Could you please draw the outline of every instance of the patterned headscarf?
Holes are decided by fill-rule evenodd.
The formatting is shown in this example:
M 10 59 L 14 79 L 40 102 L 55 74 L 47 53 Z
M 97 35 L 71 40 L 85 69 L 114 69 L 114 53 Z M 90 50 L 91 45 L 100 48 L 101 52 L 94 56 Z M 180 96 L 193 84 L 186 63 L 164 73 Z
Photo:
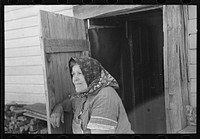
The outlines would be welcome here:
M 88 86 L 87 90 L 85 92 L 81 93 L 76 93 L 72 95 L 75 97 L 81 97 L 89 95 L 94 95 L 98 93 L 100 89 L 104 88 L 102 87 L 110 86 L 118 90 L 119 86 L 117 82 L 102 66 L 98 61 L 90 57 L 72 57 L 69 62 L 69 65 L 73 60 L 79 65 L 85 79 Z M 72 67 L 69 66 L 71 70 Z

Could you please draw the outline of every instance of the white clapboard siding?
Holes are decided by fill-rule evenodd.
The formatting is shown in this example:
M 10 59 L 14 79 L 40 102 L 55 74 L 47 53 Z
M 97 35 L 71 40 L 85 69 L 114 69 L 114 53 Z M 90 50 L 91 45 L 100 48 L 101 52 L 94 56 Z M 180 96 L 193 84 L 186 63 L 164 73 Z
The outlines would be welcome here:
M 36 6 L 22 8 L 18 10 L 17 10 L 14 12 L 10 12 L 6 13 L 5 17 L 5 21 L 13 20 L 17 19 L 24 18 L 32 16 L 38 15 L 39 10 L 44 10 L 48 11 L 53 12 L 66 9 L 72 9 L 72 6 L 70 5 L 54 5 L 50 6 L 50 5 L 47 6 L 43 5 L 45 6 L 41 5 L 34 5 Z
M 5 67 L 5 75 L 43 75 L 43 67 L 41 66 L 19 66 L 15 67 Z
M 5 31 L 15 29 L 25 28 L 38 25 L 39 24 L 39 20 L 37 15 L 29 17 L 26 18 L 22 18 L 21 20 L 15 20 L 7 21 L 5 25 Z
M 33 27 L 19 29 L 6 31 L 5 34 L 5 40 L 20 38 L 35 36 L 38 36 L 39 35 L 39 31 L 38 27 L 39 29 L 38 25 L 34 26 L 31 26 Z
M 44 80 L 43 75 L 23 75 L 25 76 L 21 75 L 23 76 L 5 76 L 5 83 L 8 84 L 44 84 Z
M 191 101 L 190 105 L 194 107 L 198 106 L 196 105 L 197 103 L 196 99 L 197 99 L 196 91 L 195 93 L 193 92 L 191 92 L 190 97 L 190 103 Z
M 43 95 L 36 95 L 32 93 L 11 93 L 7 92 L 5 95 L 5 103 L 9 103 L 13 101 L 15 101 L 15 102 L 20 104 L 20 103 L 24 104 L 28 104 L 39 103 L 39 102 L 41 103 L 45 103 L 46 101 L 44 93 Z
M 30 6 L 32 7 L 28 7 L 22 8 L 18 10 L 12 11 L 14 12 L 9 12 L 5 13 L 4 18 L 5 16 L 5 21 L 15 20 L 18 19 L 25 18 L 33 16 L 36 16 L 38 13 L 38 11 L 36 7 L 34 6 Z
M 33 46 L 37 46 L 35 45 L 39 46 L 40 45 L 40 41 L 39 38 L 40 40 L 39 36 L 34 36 L 36 37 L 31 37 L 21 38 L 10 40 L 5 41 L 5 48 L 15 48 L 22 47 Z
M 18 6 L 6 6 L 4 14 L 5 20 L 4 18 L 5 34 L 5 103 L 10 103 L 8 102 L 14 101 L 18 103 L 25 103 L 27 104 L 32 103 L 36 103 L 40 102 L 45 103 L 44 75 L 43 68 L 44 64 L 42 61 L 40 43 L 40 37 L 39 32 L 40 34 L 39 15 L 39 10 L 50 11 L 48 12 L 53 12 L 69 16 L 73 16 L 73 5 L 26 5 L 22 6 L 20 5 Z
M 189 19 L 188 27 L 188 31 L 190 34 L 193 33 L 197 33 L 197 19 L 191 19 L 190 21 Z
M 189 68 L 189 72 L 190 78 L 195 79 L 197 78 L 197 66 L 195 65 L 190 65 Z
M 33 26 L 38 25 L 39 21 L 38 15 L 37 14 L 32 16 L 24 18 L 23 18 L 7 21 L 5 25 L 5 30 L 17 29 L 22 28 L 29 27 Z M 56 6 L 56 8 L 54 5 L 54 8 L 48 9 L 48 7 L 46 7 L 46 10 L 49 11 L 62 14 L 70 16 L 73 16 L 73 13 L 72 6 L 67 7 L 65 6 L 60 7 Z M 39 8 L 38 11 L 39 13 Z M 22 8 L 21 10 L 23 10 Z M 45 10 L 44 8 L 43 10 Z
M 31 7 L 31 5 L 6 5 L 4 8 L 5 12 L 7 13 L 8 12 L 12 12 L 13 11 L 14 12 L 16 10 L 20 10 L 18 9 L 24 8 Z M 33 5 L 32 4 L 32 6 L 33 6 Z
M 22 57 L 10 58 L 5 58 L 5 64 L 6 68 L 8 66 L 26 66 L 24 65 L 29 66 L 38 65 L 42 65 L 42 61 L 41 56 L 30 56 L 26 57 Z
M 189 13 L 189 19 L 196 19 L 197 17 L 197 6 L 195 5 L 189 5 L 188 7 L 189 11 L 188 9 Z
M 190 34 L 189 37 L 189 48 L 192 49 L 196 49 L 197 47 L 197 34 L 196 33 L 194 34 Z
M 196 50 L 192 50 L 194 49 L 188 51 L 190 51 L 190 64 L 196 64 Z
M 5 57 L 7 58 L 11 57 L 15 57 L 30 56 L 39 56 L 41 55 L 41 51 L 40 46 L 32 46 L 30 47 L 23 47 L 19 48 L 5 49 Z
M 193 105 L 191 106 L 196 107 L 197 91 L 196 86 L 197 88 L 197 82 L 196 84 L 197 78 L 197 71 L 196 73 L 197 67 L 197 60 L 196 56 L 197 50 L 197 17 L 197 7 L 194 5 L 189 5 L 188 8 L 189 15 L 188 19 L 188 26 L 189 50 L 188 49 L 189 53 L 188 57 L 189 61 L 189 69 L 190 87 L 190 105 Z
M 5 91 L 10 92 L 16 92 L 20 93 L 19 92 L 23 93 L 27 93 L 40 94 L 44 94 L 44 85 L 34 85 L 30 84 L 32 85 L 23 84 L 19 85 L 20 84 L 13 84 L 15 85 L 11 84 L 9 84 L 5 87 Z
M 191 79 L 191 86 L 190 91 L 193 92 L 197 92 L 197 80 L 195 79 Z

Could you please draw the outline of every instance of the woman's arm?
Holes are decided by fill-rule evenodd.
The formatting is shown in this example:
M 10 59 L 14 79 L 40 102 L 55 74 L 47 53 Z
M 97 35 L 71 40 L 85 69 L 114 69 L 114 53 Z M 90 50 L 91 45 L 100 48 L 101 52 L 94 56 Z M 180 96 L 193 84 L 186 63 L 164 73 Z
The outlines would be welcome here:
M 54 128 L 57 127 L 61 126 L 60 125 L 60 122 L 64 123 L 64 111 L 69 112 L 72 110 L 71 102 L 69 98 L 64 99 L 62 102 L 61 102 L 56 105 L 55 106 L 51 114 L 50 118 L 50 122 Z
M 67 112 L 71 112 L 72 108 L 72 104 L 70 98 L 67 97 L 67 98 L 63 100 L 60 104 L 63 108 L 64 111 Z
M 109 130 L 103 130 L 91 129 L 91 134 L 114 134 L 115 133 L 115 129 Z
M 91 110 L 90 119 L 87 125 L 87 128 L 90 129 L 92 134 L 111 134 L 115 133 L 116 128 L 118 123 L 118 102 L 114 93 L 115 90 L 110 87 L 106 87 L 106 88 L 101 89 L 97 95 L 93 100 L 93 104 Z
M 109 130 L 105 130 L 91 129 L 86 129 L 84 133 L 89 134 L 114 134 L 115 133 L 115 129 Z

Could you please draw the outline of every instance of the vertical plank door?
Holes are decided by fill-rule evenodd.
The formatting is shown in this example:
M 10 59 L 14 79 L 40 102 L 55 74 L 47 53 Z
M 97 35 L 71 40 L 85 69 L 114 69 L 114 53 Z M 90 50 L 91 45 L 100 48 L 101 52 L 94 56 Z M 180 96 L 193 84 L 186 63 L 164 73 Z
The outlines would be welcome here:
M 72 117 L 72 113 L 65 112 L 64 115 L 65 119 L 65 123 L 58 128 L 54 128 L 50 125 L 49 118 L 52 111 L 55 105 L 60 102 L 70 94 L 74 92 L 74 88 L 72 84 L 71 77 L 69 71 L 68 62 L 71 57 L 76 56 L 80 56 L 84 54 L 89 50 L 89 43 L 88 39 L 86 35 L 86 30 L 85 25 L 83 20 L 52 13 L 44 11 L 40 11 L 41 39 L 41 45 L 42 55 L 44 63 L 45 89 L 45 94 L 47 102 L 46 101 L 47 111 L 47 115 L 48 133 L 61 133 L 59 134 L 68 133 L 72 133 L 71 128 Z

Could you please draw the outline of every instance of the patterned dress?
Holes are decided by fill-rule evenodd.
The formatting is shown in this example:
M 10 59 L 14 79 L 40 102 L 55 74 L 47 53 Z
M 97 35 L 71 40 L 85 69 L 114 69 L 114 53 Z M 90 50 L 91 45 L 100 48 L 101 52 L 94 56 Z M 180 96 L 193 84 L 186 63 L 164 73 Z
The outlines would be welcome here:
M 126 112 L 124 107 L 120 98 L 115 90 L 119 88 L 117 81 L 105 70 L 98 61 L 92 58 L 88 57 L 83 57 L 79 58 L 75 57 L 70 59 L 69 63 L 70 71 L 72 70 L 71 62 L 75 62 L 79 65 L 88 86 L 87 90 L 82 93 L 74 93 L 71 97 L 72 107 L 74 114 L 73 122 L 72 125 L 73 133 L 78 134 L 84 133 L 88 133 L 91 131 L 88 129 L 105 130 L 113 130 L 117 133 L 121 134 L 125 133 L 129 134 L 134 133 L 131 129 L 131 126 L 128 120 Z

